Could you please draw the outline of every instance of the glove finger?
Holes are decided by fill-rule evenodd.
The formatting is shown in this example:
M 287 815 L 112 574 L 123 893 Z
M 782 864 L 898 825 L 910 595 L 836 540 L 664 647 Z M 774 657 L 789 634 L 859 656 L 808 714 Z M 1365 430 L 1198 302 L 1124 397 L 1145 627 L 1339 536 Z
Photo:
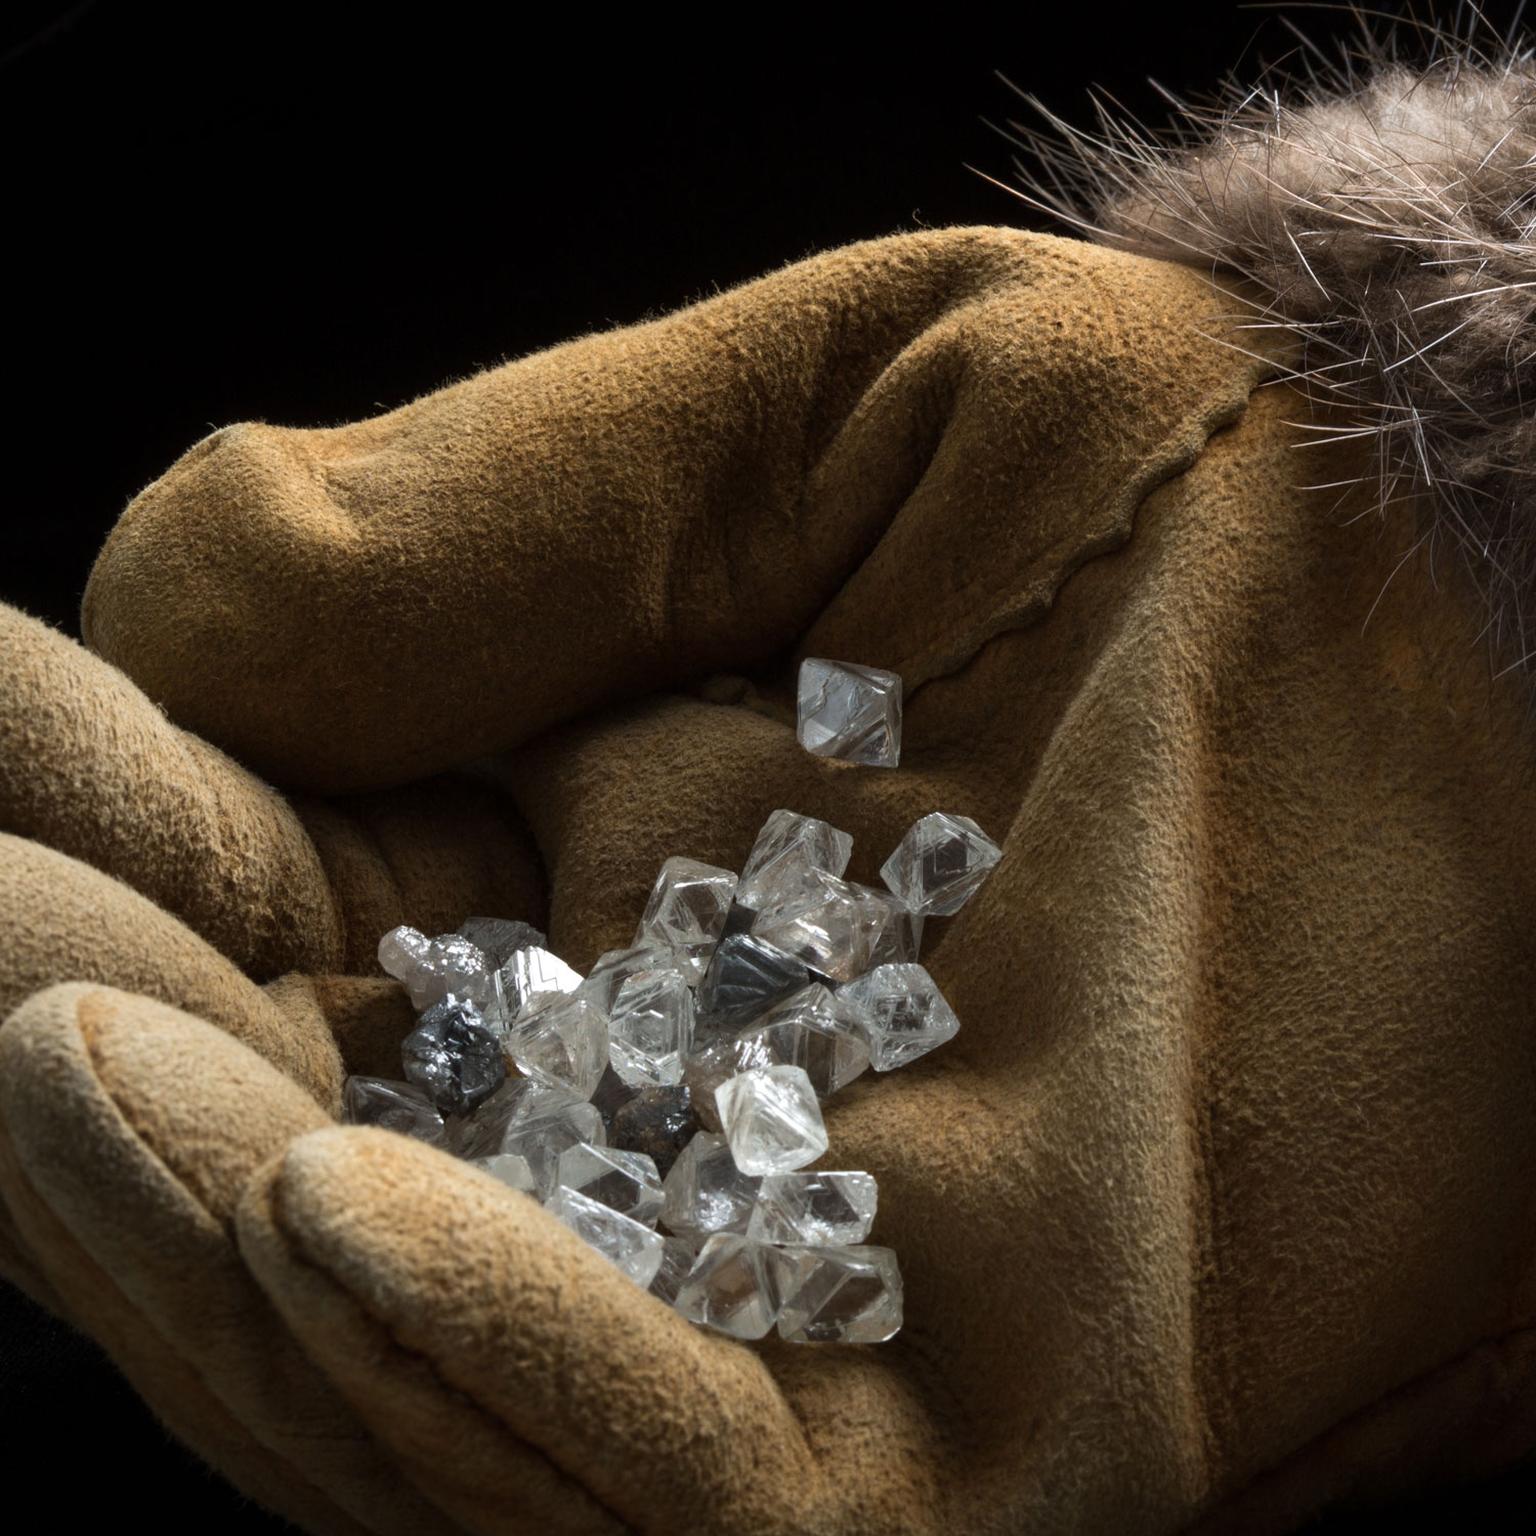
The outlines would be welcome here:
M 0 1029 L 0 1189 L 30 1248 L 80 1324 L 98 1338 L 165 1423 L 244 1490 L 317 1532 L 442 1532 L 452 1529 L 393 1469 L 388 1459 L 299 1348 L 244 1267 L 233 1239 L 233 1210 L 250 1173 L 294 1137 L 329 1123 L 309 1096 L 220 1029 L 155 1001 L 96 986 L 72 984 L 52 988 L 23 1004 Z
M 290 1325 L 380 1439 L 394 1448 L 414 1480 L 469 1528 L 481 1532 L 656 1530 L 809 1534 L 830 1529 L 831 1495 L 798 1422 L 758 1354 L 722 1336 L 702 1333 L 641 1290 L 532 1201 L 436 1150 L 383 1131 L 335 1127 L 300 1138 L 251 1183 L 238 1213 L 240 1244 L 248 1263 Z
M 0 1017 L 37 991 L 67 980 L 91 981 L 161 1000 L 219 1025 L 313 1095 L 329 1111 L 339 1108 L 343 1073 L 335 1042 L 319 1021 L 281 1012 L 237 967 L 169 913 L 105 873 L 40 844 L 0 832 Z
M 113 876 L 182 921 L 240 968 L 261 979 L 293 969 L 329 970 L 341 963 L 341 935 L 325 871 L 307 830 L 282 797 L 220 751 L 174 726 L 124 674 L 58 631 L 8 606 L 0 606 L 0 797 L 0 830 L 34 840 Z

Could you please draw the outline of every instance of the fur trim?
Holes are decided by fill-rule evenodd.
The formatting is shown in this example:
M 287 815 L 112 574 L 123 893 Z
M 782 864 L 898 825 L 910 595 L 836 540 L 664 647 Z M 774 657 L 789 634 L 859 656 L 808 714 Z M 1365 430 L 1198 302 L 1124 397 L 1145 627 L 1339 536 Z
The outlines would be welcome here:
M 1536 60 L 1506 39 L 1484 50 L 1470 37 L 1431 32 L 1413 63 L 1401 58 L 1402 33 L 1373 38 L 1338 64 L 1276 78 L 1257 89 L 1228 85 L 1214 104 L 1191 105 L 1168 98 L 1178 117 L 1172 131 L 1152 133 L 1099 101 L 1096 130 L 1075 129 L 1028 97 L 1048 127 L 1022 130 L 1033 160 L 1017 164 L 1027 200 L 1102 242 L 1256 281 L 1268 303 L 1248 324 L 1289 326 L 1302 338 L 1302 360 L 1292 376 L 1313 399 L 1347 404 L 1350 425 L 1325 431 L 1377 437 L 1380 509 L 1408 504 L 1424 515 L 1421 540 L 1460 551 L 1490 601 L 1490 632 L 1504 665 L 1525 666 L 1536 654 Z

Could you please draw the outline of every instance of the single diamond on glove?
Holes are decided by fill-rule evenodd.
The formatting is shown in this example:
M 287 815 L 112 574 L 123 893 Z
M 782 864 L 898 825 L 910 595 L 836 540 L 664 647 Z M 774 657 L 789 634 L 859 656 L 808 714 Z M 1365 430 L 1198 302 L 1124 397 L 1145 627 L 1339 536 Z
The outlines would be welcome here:
M 1001 848 L 969 817 L 934 812 L 917 820 L 881 869 L 881 877 L 893 893 L 915 914 L 947 916 L 957 912 L 974 893 L 1001 857 Z
M 345 1085 L 347 1119 L 411 1134 L 470 1161 L 511 1189 L 536 1200 L 654 1297 L 696 1322 L 746 1340 L 777 1330 L 789 1342 L 881 1342 L 902 1326 L 902 1285 L 894 1252 L 867 1243 L 879 1196 L 871 1173 L 810 1168 L 829 1148 L 820 1105 L 867 1071 L 900 1068 L 954 1036 L 959 1021 L 918 958 L 925 916 L 955 913 L 996 863 L 1001 850 L 967 817 L 935 813 L 916 822 L 880 871 L 889 891 L 845 880 L 853 839 L 826 822 L 780 808 L 765 821 L 740 874 L 684 857 L 668 858 L 655 880 L 630 947 L 603 953 L 583 979 L 526 923 L 479 917 L 436 939 L 404 925 L 383 936 L 379 964 L 406 985 L 422 1018 L 402 1046 L 408 1084 L 355 1076 Z M 821 754 L 894 763 L 900 721 L 899 678 L 820 661 L 830 681 L 811 698 Z
M 902 683 L 899 674 L 871 667 L 807 657 L 799 671 L 797 736 L 801 745 L 814 754 L 863 765 L 895 768 L 899 759 L 902 712 Z

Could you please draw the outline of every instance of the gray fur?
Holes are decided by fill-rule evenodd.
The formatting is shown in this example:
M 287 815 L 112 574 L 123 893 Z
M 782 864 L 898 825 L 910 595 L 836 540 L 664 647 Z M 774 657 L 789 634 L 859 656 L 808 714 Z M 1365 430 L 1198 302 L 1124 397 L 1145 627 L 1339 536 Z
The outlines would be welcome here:
M 1046 130 L 1022 130 L 1032 159 L 1019 165 L 1026 200 L 1107 244 L 1247 277 L 1259 284 L 1267 304 L 1248 324 L 1291 327 L 1304 343 L 1295 377 L 1312 397 L 1346 404 L 1352 424 L 1328 430 L 1375 435 L 1380 507 L 1422 516 L 1422 538 L 1461 551 L 1488 596 L 1496 652 L 1508 665 L 1526 665 L 1536 652 L 1536 66 L 1530 50 L 1502 42 L 1487 52 L 1465 38 L 1432 33 L 1424 57 L 1410 64 L 1396 54 L 1401 37 L 1375 41 L 1342 64 L 1253 90 L 1230 85 L 1212 107 L 1173 102 L 1181 127 L 1156 135 L 1099 102 L 1095 131 L 1075 129 L 1030 100 L 1049 121 Z

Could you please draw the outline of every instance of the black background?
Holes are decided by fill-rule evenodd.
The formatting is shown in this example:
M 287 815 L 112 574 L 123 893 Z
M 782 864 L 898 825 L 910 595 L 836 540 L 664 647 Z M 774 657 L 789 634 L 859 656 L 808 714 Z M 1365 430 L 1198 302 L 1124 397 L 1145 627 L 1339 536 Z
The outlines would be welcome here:
M 1274 9 L 1202 2 L 1114 16 L 1097 6 L 834 11 L 739 8 L 699 14 L 651 12 L 616 22 L 587 9 L 495 15 L 436 4 L 395 18 L 374 7 L 11 5 L 0 22 L 0 134 L 5 172 L 8 497 L 0 498 L 0 597 L 75 631 L 78 600 L 95 548 L 129 497 L 212 427 L 243 418 L 318 426 L 388 409 L 452 378 L 581 333 L 660 313 L 828 246 L 905 229 L 966 223 L 1047 225 L 987 177 L 1010 181 L 1013 149 L 996 129 L 1030 112 L 1000 74 L 1074 121 L 1086 122 L 1092 83 L 1151 121 L 1165 113 L 1147 77 L 1183 93 L 1296 48 Z M 276 1530 L 172 1443 L 89 1346 L 0 1285 L 0 1441 L 6 1464 L 70 1526 L 141 1513 L 165 1529 Z M 1529 1524 L 1530 1480 L 1510 1479 L 1414 1506 L 1419 1516 L 1499 1531 L 1510 1494 Z M 1286 12 L 1324 46 L 1356 25 L 1337 8 L 1290 7 Z M 1395 1513 L 1329 1520 L 1330 1535 L 1403 1528 Z M 1511 8 L 1488 6 L 1502 28 Z

